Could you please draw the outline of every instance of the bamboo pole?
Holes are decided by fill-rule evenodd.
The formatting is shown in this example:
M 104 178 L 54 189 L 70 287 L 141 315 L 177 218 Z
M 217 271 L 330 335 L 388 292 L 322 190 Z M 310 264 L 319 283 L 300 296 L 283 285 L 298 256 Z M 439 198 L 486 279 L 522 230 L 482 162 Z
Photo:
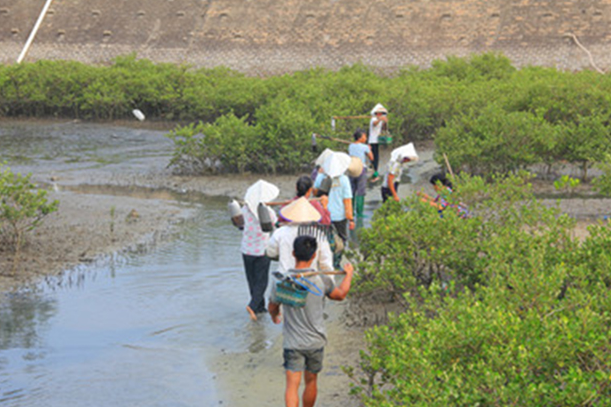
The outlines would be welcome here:
M 356 116 L 332 116 L 332 119 L 339 120 L 358 119 L 363 119 L 367 118 L 368 119 L 372 117 L 369 115 L 358 115 Z
M 338 271 L 310 272 L 299 273 L 295 274 L 291 274 L 292 277 L 301 278 L 305 277 L 309 277 L 319 275 L 342 275 L 346 274 L 346 272 L 342 270 Z

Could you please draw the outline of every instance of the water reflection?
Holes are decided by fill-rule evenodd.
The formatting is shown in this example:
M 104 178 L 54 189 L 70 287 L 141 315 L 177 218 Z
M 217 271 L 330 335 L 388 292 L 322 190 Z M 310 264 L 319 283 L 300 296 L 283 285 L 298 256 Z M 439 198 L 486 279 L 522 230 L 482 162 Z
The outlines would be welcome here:
M 47 326 L 50 318 L 57 312 L 57 305 L 55 300 L 41 293 L 31 292 L 26 293 L 8 293 L 0 297 L 0 349 L 20 348 L 27 349 L 40 346 L 42 340 L 41 334 Z
M 194 406 L 219 404 L 213 367 L 209 363 L 221 352 L 234 353 L 238 352 L 259 353 L 269 349 L 280 334 L 280 328 L 267 319 L 252 324 L 245 311 L 248 295 L 239 251 L 240 233 L 226 220 L 226 199 L 209 199 L 204 201 L 197 217 L 185 225 L 178 240 L 145 254 L 130 255 L 67 273 L 61 280 L 50 279 L 37 290 L 5 298 L 1 309 L 0 402 L 3 406 L 41 406 L 58 405 L 99 406 L 101 402 L 122 406 L 141 405 L 159 405 Z

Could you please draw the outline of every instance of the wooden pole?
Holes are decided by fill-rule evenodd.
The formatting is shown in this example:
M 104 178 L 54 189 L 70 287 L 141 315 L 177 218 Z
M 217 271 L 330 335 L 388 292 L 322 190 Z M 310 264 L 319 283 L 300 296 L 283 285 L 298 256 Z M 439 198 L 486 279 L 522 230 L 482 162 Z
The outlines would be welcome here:
M 452 178 L 454 178 L 454 174 L 450 165 L 449 160 L 445 152 L 444 151 L 443 155 L 447 168 Z
M 346 140 L 336 138 L 328 136 L 321 135 L 319 134 L 315 134 L 316 137 L 320 137 L 321 138 L 330 140 L 346 144 L 351 144 L 351 142 Z
M 309 277 L 317 275 L 342 275 L 346 274 L 346 272 L 342 270 L 343 271 L 336 271 L 316 272 L 307 272 L 295 274 L 291 274 L 291 276 L 293 276 L 297 278 L 308 277 Z
M 363 119 L 367 118 L 368 119 L 372 117 L 368 115 L 359 115 L 357 116 L 332 116 L 333 119 L 338 120 L 358 119 Z

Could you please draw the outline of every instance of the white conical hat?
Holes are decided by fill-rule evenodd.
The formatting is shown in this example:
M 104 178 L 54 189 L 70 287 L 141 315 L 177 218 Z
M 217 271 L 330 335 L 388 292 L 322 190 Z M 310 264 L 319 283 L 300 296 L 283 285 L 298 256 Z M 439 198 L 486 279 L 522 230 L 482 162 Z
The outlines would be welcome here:
M 244 199 L 247 205 L 250 209 L 253 214 L 258 218 L 258 210 L 257 210 L 259 203 L 265 203 L 271 201 L 276 198 L 279 194 L 279 189 L 275 185 L 263 180 L 259 180 L 249 187 L 246 192 Z
M 318 222 L 321 218 L 321 214 L 310 203 L 305 197 L 301 197 L 290 204 L 282 208 L 280 212 L 281 216 L 288 221 L 293 222 Z
M 327 157 L 334 152 L 333 151 L 332 149 L 326 148 L 319 156 L 316 160 L 315 163 L 315 165 L 323 166 L 322 165 Z
M 413 143 L 409 143 L 409 144 L 399 147 L 393 150 L 391 154 L 391 161 L 398 161 L 404 158 L 410 158 L 411 161 L 417 161 L 419 158 L 414 146 Z
M 351 158 L 348 154 L 340 152 L 334 152 L 326 158 L 322 166 L 324 171 L 329 177 L 334 178 L 344 174 L 350 165 L 351 161 Z
M 379 112 L 388 113 L 387 109 L 381 104 L 379 103 L 372 109 L 371 114 L 372 116 L 376 114 L 376 112 Z

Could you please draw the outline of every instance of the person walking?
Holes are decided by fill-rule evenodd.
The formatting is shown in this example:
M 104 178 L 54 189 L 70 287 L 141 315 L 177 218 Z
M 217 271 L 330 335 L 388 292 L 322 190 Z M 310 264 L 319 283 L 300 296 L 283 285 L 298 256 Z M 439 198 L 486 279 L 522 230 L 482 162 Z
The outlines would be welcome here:
M 308 277 L 309 283 L 319 295 L 308 293 L 303 307 L 299 307 L 282 304 L 280 298 L 277 294 L 276 285 L 273 285 L 268 307 L 269 312 L 273 322 L 279 325 L 283 320 L 283 355 L 286 381 L 285 396 L 285 407 L 299 407 L 299 387 L 303 375 L 305 383 L 302 399 L 304 407 L 314 407 L 317 396 L 317 378 L 323 367 L 324 348 L 327 343 L 323 314 L 325 298 L 337 301 L 341 301 L 345 299 L 350 289 L 354 268 L 348 263 L 344 266 L 345 276 L 341 283 L 336 287 L 332 278 L 325 275 L 317 275 Z M 295 260 L 295 267 L 289 270 L 289 274 L 317 271 L 312 266 L 317 248 L 317 240 L 310 236 L 299 236 L 293 243 L 293 256 Z
M 367 170 L 366 163 L 367 157 L 370 161 L 374 161 L 374 157 L 371 151 L 371 146 L 367 144 L 367 134 L 359 128 L 355 132 L 353 136 L 354 142 L 350 144 L 348 151 L 350 156 L 358 158 L 363 163 L 363 169 L 360 175 L 355 177 L 350 177 L 351 186 L 355 211 L 357 217 L 364 217 L 364 206 L 367 183 Z
M 388 125 L 387 110 L 383 105 L 378 103 L 372 110 L 371 113 L 372 117 L 370 121 L 368 142 L 371 147 L 371 149 L 373 156 L 372 164 L 374 171 L 371 182 L 376 182 L 379 178 L 378 168 L 379 164 L 379 137 L 383 130 L 387 128 Z
M 305 197 L 301 197 L 281 209 L 280 214 L 281 218 L 289 223 L 282 226 L 274 231 L 268 242 L 265 252 L 269 258 L 278 260 L 279 271 L 284 275 L 295 266 L 295 261 L 292 255 L 293 243 L 296 238 L 301 235 L 307 235 L 315 237 L 319 242 L 315 257 L 314 264 L 317 269 L 323 271 L 329 271 L 333 270 L 333 257 L 327 237 L 322 228 L 316 226 L 321 219 L 321 215 L 311 204 Z
M 272 200 L 278 195 L 279 189 L 274 185 L 263 180 L 259 180 L 248 188 L 244 199 L 245 203 L 241 209 L 244 222 L 241 244 L 241 250 L 250 296 L 250 301 L 246 308 L 251 320 L 257 320 L 257 314 L 266 312 L 265 299 L 265 292 L 268 286 L 269 276 L 270 258 L 266 256 L 265 251 L 271 234 L 262 231 L 257 211 L 258 205 Z M 271 209 L 266 208 L 269 212 L 272 224 L 276 222 L 276 215 Z
M 250 296 L 250 301 L 246 308 L 249 315 L 252 320 L 257 320 L 257 315 L 266 311 L 265 300 L 264 296 L 268 285 L 270 264 L 271 260 L 266 256 L 265 251 L 271 234 L 262 231 L 259 220 L 247 204 L 242 207 L 242 212 L 244 219 L 244 226 L 241 244 L 241 250 L 245 272 L 248 284 Z M 274 212 L 268 208 L 273 223 L 276 223 L 276 216 Z

